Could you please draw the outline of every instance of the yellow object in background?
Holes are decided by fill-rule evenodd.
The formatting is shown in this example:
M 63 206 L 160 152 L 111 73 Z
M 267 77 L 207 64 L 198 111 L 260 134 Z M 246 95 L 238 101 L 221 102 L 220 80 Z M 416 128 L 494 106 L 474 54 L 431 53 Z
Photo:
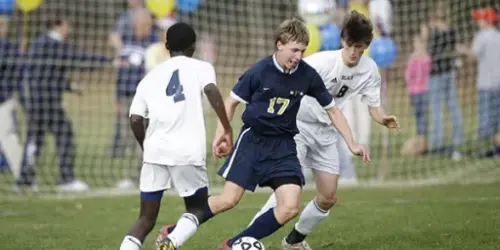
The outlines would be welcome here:
M 319 28 L 316 25 L 312 24 L 307 24 L 307 29 L 309 33 L 309 43 L 307 48 L 305 52 L 304 53 L 304 57 L 315 53 L 320 50 L 321 44 L 321 37 Z
M 145 66 L 146 72 L 149 72 L 157 66 L 170 58 L 170 52 L 166 50 L 164 42 L 159 42 L 149 46 L 146 51 L 146 57 Z
M 43 0 L 16 0 L 16 4 L 18 8 L 22 11 L 26 13 L 30 12 L 36 9 L 41 5 L 42 1 Z
M 155 16 L 160 18 L 165 17 L 172 13 L 173 10 L 174 12 L 175 6 L 175 0 L 146 0 L 146 3 L 147 7 Z

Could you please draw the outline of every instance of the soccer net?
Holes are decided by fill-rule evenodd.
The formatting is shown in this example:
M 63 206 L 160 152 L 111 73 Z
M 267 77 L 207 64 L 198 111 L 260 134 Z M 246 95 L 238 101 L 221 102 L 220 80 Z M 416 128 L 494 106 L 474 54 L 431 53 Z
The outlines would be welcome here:
M 480 7 L 475 0 L 448 0 L 437 3 L 433 1 L 393 0 L 392 4 L 393 12 L 393 27 L 391 37 L 398 47 L 397 61 L 390 68 L 381 71 L 384 78 L 383 95 L 384 108 L 398 117 L 402 128 L 400 132 L 388 131 L 369 119 L 365 106 L 361 106 L 355 101 L 345 111 L 358 139 L 370 144 L 372 163 L 366 166 L 358 158 L 352 158 L 358 184 L 403 185 L 499 181 L 500 177 L 500 160 L 491 156 L 500 146 L 500 131 L 496 130 L 496 149 L 493 142 L 495 133 L 482 140 L 478 139 L 478 91 L 476 79 L 476 63 L 462 56 L 455 56 L 453 73 L 433 81 L 441 87 L 430 87 L 426 93 L 428 102 L 416 103 L 410 95 L 405 80 L 405 72 L 409 56 L 413 50 L 412 39 L 439 9 L 448 27 L 456 31 L 457 42 L 470 45 L 477 28 L 471 16 L 472 9 Z M 85 90 L 82 96 L 71 93 L 64 94 L 63 108 L 73 128 L 75 153 L 74 168 L 75 179 L 85 182 L 91 190 L 105 193 L 137 186 L 140 162 L 133 136 L 129 131 L 127 113 L 130 96 L 120 96 L 117 85 L 137 81 L 137 76 L 124 77 L 118 68 L 111 63 L 89 63 L 65 60 L 60 62 L 71 68 L 67 77 L 70 82 L 78 83 Z M 239 75 L 260 58 L 273 52 L 273 31 L 283 20 L 297 15 L 297 1 L 240 0 L 236 1 L 205 1 L 191 13 L 175 12 L 175 18 L 191 23 L 199 33 L 197 57 L 214 62 L 219 85 L 226 97 Z M 6 27 L 5 39 L 21 45 L 20 54 L 26 54 L 30 46 L 23 47 L 25 41 L 32 42 L 50 29 L 49 22 L 59 15 L 71 22 L 71 32 L 67 41 L 80 50 L 113 58 L 116 50 L 110 45 L 109 34 L 115 30 L 119 16 L 127 12 L 127 1 L 69 0 L 44 0 L 40 7 L 26 15 L 19 11 L 2 18 L 2 27 Z M 0 195 L 16 195 L 14 172 L 18 168 L 20 151 L 34 149 L 25 145 L 28 128 L 26 110 L 21 106 L 16 107 L 16 120 L 12 118 L 7 102 L 0 103 L 2 129 L 12 122 L 20 141 L 4 139 L 10 137 L 2 135 L 0 186 Z M 68 136 L 60 131 L 68 128 L 53 122 L 45 128 L 44 144 L 34 162 L 38 192 L 44 194 L 57 192 L 61 165 L 69 159 L 60 159 L 61 151 L 57 146 L 58 136 Z M 210 145 L 215 125 L 215 116 L 209 107 L 206 109 L 208 142 L 207 167 L 212 186 L 220 186 L 224 180 L 215 174 L 224 161 L 211 159 Z M 421 136 L 417 136 L 416 104 L 421 108 L 427 133 Z M 12 72 L 8 79 L 18 85 L 23 83 L 23 76 L 37 72 L 16 73 Z M 355 8 L 368 13 L 367 9 L 353 0 L 345 11 Z M 241 107 L 233 121 L 236 136 L 239 131 Z M 498 121 L 498 106 L 492 108 L 487 118 Z M 44 113 L 50 122 L 60 119 L 54 111 Z M 492 0 L 484 4 L 499 9 L 498 1 Z M 125 26 L 124 32 L 134 37 L 133 27 Z M 127 64 L 141 65 L 142 61 L 129 58 Z M 337 22 L 342 12 L 339 5 L 335 13 Z M 434 131 L 443 125 L 443 133 Z M 17 159 L 7 159 L 8 152 Z M 2 87 L 6 77 L 0 75 Z M 435 135 L 443 141 L 432 139 Z M 0 47 L 0 53 L 7 53 Z M 49 103 L 36 103 L 43 106 Z

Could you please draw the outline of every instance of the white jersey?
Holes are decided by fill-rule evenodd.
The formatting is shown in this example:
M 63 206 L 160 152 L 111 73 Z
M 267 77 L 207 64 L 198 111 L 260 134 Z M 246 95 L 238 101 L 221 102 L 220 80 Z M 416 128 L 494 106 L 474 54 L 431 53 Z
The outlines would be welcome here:
M 363 55 L 358 64 L 354 67 L 347 67 L 343 62 L 340 49 L 335 51 L 329 51 L 319 52 L 304 58 L 304 61 L 314 68 L 322 78 L 325 84 L 327 89 L 333 96 L 337 107 L 342 108 L 345 102 L 356 95 L 362 95 L 361 100 L 370 106 L 377 107 L 381 105 L 380 96 L 380 92 L 381 78 L 376 63 L 369 57 Z M 332 124 L 327 113 L 313 97 L 305 96 L 302 100 L 297 119 L 301 121 L 313 123 Z
M 215 71 L 212 65 L 206 62 L 183 56 L 176 56 L 160 64 L 147 74 L 138 85 L 130 110 L 130 114 L 136 114 L 149 119 L 149 125 L 147 129 L 144 144 L 143 162 L 173 166 L 188 165 L 204 166 L 206 155 L 206 137 L 203 107 L 203 88 L 210 83 L 216 84 L 216 78 Z

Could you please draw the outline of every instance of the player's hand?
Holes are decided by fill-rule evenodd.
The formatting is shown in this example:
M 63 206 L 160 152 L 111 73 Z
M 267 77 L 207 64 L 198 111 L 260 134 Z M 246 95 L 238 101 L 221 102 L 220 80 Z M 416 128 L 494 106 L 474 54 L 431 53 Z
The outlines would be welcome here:
M 351 152 L 355 155 L 362 156 L 365 163 L 369 163 L 371 161 L 368 149 L 364 146 L 356 143 L 353 145 L 349 145 L 348 147 Z
M 396 117 L 392 115 L 388 115 L 390 116 L 384 116 L 382 119 L 383 125 L 391 129 L 395 129 L 399 130 L 400 128 L 400 126 L 398 122 Z
M 217 131 L 212 147 L 212 154 L 214 159 L 218 159 L 225 157 L 230 154 L 232 147 L 232 141 L 233 143 L 232 134 L 232 129 L 230 129 L 223 132 L 221 132 Z

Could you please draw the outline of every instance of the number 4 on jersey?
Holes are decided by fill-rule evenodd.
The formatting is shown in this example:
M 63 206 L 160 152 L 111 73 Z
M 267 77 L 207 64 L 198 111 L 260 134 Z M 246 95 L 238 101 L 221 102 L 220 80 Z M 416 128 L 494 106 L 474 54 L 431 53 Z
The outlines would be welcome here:
M 179 70 L 175 70 L 172 74 L 170 80 L 166 89 L 166 95 L 170 97 L 171 96 L 173 96 L 174 103 L 175 103 L 186 100 L 183 91 L 183 87 L 180 83 L 179 76 Z

